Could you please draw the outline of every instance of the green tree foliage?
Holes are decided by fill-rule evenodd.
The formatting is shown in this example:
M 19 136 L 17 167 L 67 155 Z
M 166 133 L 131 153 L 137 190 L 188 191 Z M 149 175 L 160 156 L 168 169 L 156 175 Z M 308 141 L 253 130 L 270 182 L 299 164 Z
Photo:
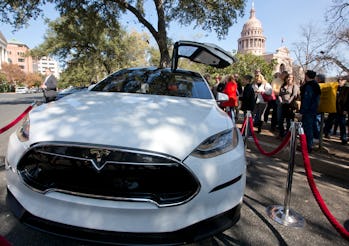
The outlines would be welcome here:
M 1 70 L 0 73 L 0 93 L 4 92 L 8 92 L 11 91 L 10 85 L 7 83 L 6 76 Z
M 62 60 L 69 61 L 70 65 L 90 63 L 92 61 L 101 69 L 102 67 L 102 72 L 110 73 L 114 67 L 122 67 L 125 54 L 123 47 L 124 43 L 120 42 L 125 32 L 117 25 L 110 26 L 96 13 L 91 9 L 86 10 L 80 9 L 70 15 L 63 16 L 56 20 L 48 23 L 49 29 L 46 34 L 45 42 L 38 47 L 32 50 L 31 54 L 35 57 L 45 56 L 47 54 L 51 54 L 57 56 Z
M 174 0 L 150 0 L 146 1 L 142 0 L 132 0 L 128 1 L 122 0 L 30 0 L 26 1 L 18 0 L 2 0 L 0 3 L 0 20 L 11 24 L 17 27 L 20 27 L 27 23 L 29 19 L 38 17 L 42 14 L 46 3 L 53 3 L 62 16 L 71 16 L 78 15 L 78 19 L 83 17 L 81 13 L 87 13 L 94 12 L 106 25 L 112 29 L 117 25 L 117 19 L 126 11 L 132 13 L 143 26 L 148 29 L 158 45 L 160 53 L 159 67 L 170 66 L 169 43 L 167 35 L 167 29 L 171 21 L 177 21 L 183 25 L 188 25 L 193 24 L 197 27 L 201 27 L 205 30 L 210 31 L 215 31 L 220 38 L 224 36 L 228 33 L 228 28 L 234 24 L 239 16 L 242 16 L 246 0 L 226 0 L 222 1 L 210 0 L 206 1 L 192 0 L 172 1 Z M 154 22 L 154 16 L 145 12 L 145 6 L 155 9 L 157 18 Z M 151 23 L 157 23 L 156 26 Z
M 146 66 L 146 51 L 150 49 L 148 40 L 149 38 L 146 34 L 134 32 L 128 33 L 122 29 L 119 25 L 110 26 L 92 10 L 84 13 L 82 9 L 72 16 L 64 16 L 54 21 L 48 23 L 49 29 L 46 34 L 44 43 L 30 52 L 33 57 L 40 57 L 49 54 L 57 57 L 63 61 L 68 61 L 65 69 L 59 82 L 59 87 L 64 87 L 67 85 L 83 86 L 99 80 L 114 71 L 124 67 L 133 66 Z
M 239 74 L 241 77 L 248 74 L 254 76 L 254 70 L 258 68 L 264 76 L 267 81 L 271 82 L 273 78 L 273 69 L 276 65 L 276 61 L 274 60 L 269 63 L 265 61 L 263 57 L 250 54 L 237 54 L 235 57 L 237 58 L 237 62 L 228 67 L 224 69 L 218 69 L 207 67 L 205 73 L 207 73 L 214 77 L 218 74 L 222 75 L 235 74 Z
M 91 66 L 88 64 L 77 64 L 75 65 L 69 64 L 69 66 L 61 73 L 60 78 L 58 84 L 58 88 L 65 88 L 69 86 L 79 86 L 77 87 L 88 86 L 91 82 L 96 82 L 100 79 L 97 77 L 97 71 L 94 71 L 97 69 L 93 69 L 93 65 Z

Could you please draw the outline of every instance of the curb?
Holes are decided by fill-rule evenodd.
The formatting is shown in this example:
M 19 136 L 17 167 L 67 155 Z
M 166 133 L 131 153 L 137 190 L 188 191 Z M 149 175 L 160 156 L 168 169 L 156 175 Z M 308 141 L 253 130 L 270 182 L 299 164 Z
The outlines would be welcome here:
M 313 171 L 315 171 L 334 178 L 339 179 L 343 181 L 348 181 L 349 173 L 349 166 L 344 164 L 342 160 L 337 157 L 322 153 L 317 150 L 313 150 L 312 154 L 309 155 L 309 157 Z M 289 159 L 289 147 L 285 147 L 282 151 L 270 158 L 279 158 L 288 163 Z M 295 165 L 304 168 L 303 158 L 301 152 L 296 151 L 295 158 Z M 265 151 L 271 151 L 275 149 L 277 145 L 272 144 L 258 140 L 260 144 Z M 260 153 L 258 149 L 255 144 L 253 139 L 247 139 L 247 148 L 253 151 Z

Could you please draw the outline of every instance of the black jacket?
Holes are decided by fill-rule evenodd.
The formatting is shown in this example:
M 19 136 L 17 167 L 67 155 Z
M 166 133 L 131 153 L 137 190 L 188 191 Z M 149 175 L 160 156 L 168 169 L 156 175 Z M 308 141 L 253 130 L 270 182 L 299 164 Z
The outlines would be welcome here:
M 253 111 L 256 103 L 255 93 L 253 89 L 251 84 L 247 84 L 244 89 L 243 92 L 242 101 L 241 110 L 246 111 L 248 110 Z

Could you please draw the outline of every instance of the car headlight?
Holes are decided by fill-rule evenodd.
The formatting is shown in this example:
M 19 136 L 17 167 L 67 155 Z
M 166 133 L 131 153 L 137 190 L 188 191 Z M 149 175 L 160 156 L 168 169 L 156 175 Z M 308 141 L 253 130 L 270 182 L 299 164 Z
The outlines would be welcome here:
M 30 122 L 29 117 L 26 117 L 21 126 L 22 127 L 19 127 L 17 131 L 17 135 L 18 139 L 22 142 L 28 141 L 29 139 Z
M 210 137 L 201 143 L 191 154 L 192 155 L 196 157 L 203 158 L 211 158 L 225 153 L 233 149 L 237 146 L 238 142 L 238 136 L 237 129 L 235 128 L 231 128 L 233 129 L 226 130 Z

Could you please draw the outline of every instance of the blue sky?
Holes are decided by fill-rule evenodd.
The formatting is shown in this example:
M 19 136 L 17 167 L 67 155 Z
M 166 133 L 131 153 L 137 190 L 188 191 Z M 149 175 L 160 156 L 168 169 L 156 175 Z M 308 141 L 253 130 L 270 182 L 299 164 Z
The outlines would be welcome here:
M 296 42 L 301 38 L 300 27 L 312 23 L 321 28 L 324 23 L 324 18 L 326 11 L 330 6 L 331 0 L 254 0 L 254 4 L 256 12 L 256 16 L 263 24 L 264 34 L 267 38 L 266 47 L 267 52 L 273 52 L 281 46 L 281 37 L 285 40 L 284 45 L 292 49 L 292 43 Z M 175 23 L 171 24 L 168 34 L 172 40 L 195 40 L 201 42 L 207 42 L 214 43 L 229 51 L 237 50 L 237 42 L 244 23 L 248 20 L 250 11 L 252 4 L 252 0 L 248 0 L 246 6 L 244 17 L 238 19 L 236 24 L 231 27 L 227 36 L 223 40 L 218 40 L 215 33 L 207 33 L 200 29 L 195 29 L 191 26 L 180 26 Z M 15 39 L 28 45 L 29 48 L 33 48 L 43 42 L 46 29 L 42 19 L 30 21 L 27 27 L 13 33 L 13 28 L 5 23 L 1 23 L 0 30 L 8 40 Z M 125 16 L 123 23 L 129 29 L 135 29 L 139 31 L 147 31 L 136 22 L 134 18 L 130 16 Z M 50 5 L 45 10 L 44 14 L 52 19 L 59 16 Z

